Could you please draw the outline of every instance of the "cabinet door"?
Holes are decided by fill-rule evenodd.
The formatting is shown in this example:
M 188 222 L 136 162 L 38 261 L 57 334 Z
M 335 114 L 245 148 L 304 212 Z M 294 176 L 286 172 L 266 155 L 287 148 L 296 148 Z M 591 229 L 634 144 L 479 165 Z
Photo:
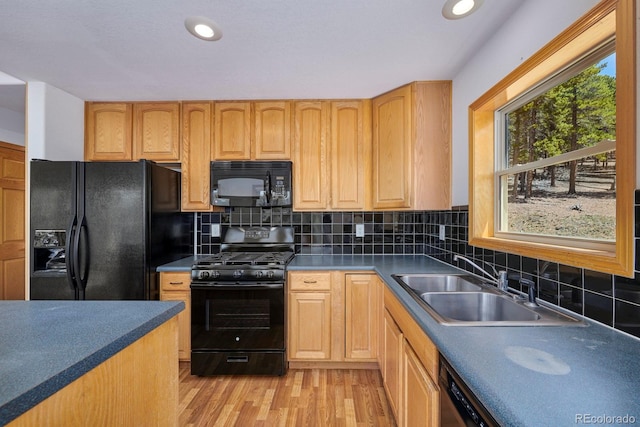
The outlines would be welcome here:
M 410 345 L 405 340 L 403 344 L 404 349 L 403 354 L 403 381 L 402 414 L 400 417 L 403 421 L 401 425 L 412 427 L 415 426 L 439 427 L 439 399 L 438 388 L 431 379 Z
M 331 292 L 289 292 L 289 298 L 288 357 L 292 360 L 329 360 L 331 356 Z
M 251 158 L 251 103 L 247 102 L 214 102 L 214 160 L 247 160 Z
M 370 147 L 371 105 L 369 100 L 361 101 L 335 101 L 331 103 L 331 205 L 332 209 L 361 210 L 367 208 L 367 200 L 366 193 L 370 187 L 368 180 L 370 167 Z
M 185 305 L 185 309 L 178 314 L 178 345 L 179 359 L 188 361 L 190 360 L 191 338 L 191 307 L 190 284 L 190 273 L 168 272 L 162 272 L 160 275 L 160 299 L 164 301 L 182 301 Z
M 373 274 L 345 274 L 345 281 L 345 359 L 350 360 L 375 360 L 377 355 L 378 318 L 380 318 L 377 275 Z
M 147 159 L 162 162 L 179 162 L 181 153 L 180 146 L 180 104 L 176 102 L 163 103 L 135 103 L 133 107 L 135 121 L 133 136 L 134 160 Z
M 411 86 L 408 85 L 389 92 L 373 99 L 373 135 L 372 139 L 373 149 L 373 191 L 372 200 L 373 208 L 407 208 L 411 206 L 411 193 L 412 151 L 413 147 L 412 132 L 412 118 L 411 109 L 412 103 Z
M 132 160 L 132 105 L 128 103 L 85 103 L 85 159 L 89 161 L 123 161 Z
M 326 209 L 328 205 L 328 195 L 327 138 L 329 106 L 327 102 L 317 101 L 303 101 L 295 103 L 294 110 L 294 210 L 305 210 Z
M 182 103 L 182 133 L 183 137 L 182 150 L 182 211 L 208 211 L 213 209 L 210 203 L 210 169 L 212 138 L 211 127 L 211 103 Z
M 190 333 L 191 320 L 190 316 L 191 310 L 191 300 L 189 291 L 173 291 L 169 292 L 161 291 L 160 298 L 163 301 L 182 301 L 185 305 L 185 310 L 181 312 L 177 315 L 178 321 L 178 356 L 179 360 L 186 361 L 190 361 L 190 354 L 191 332 Z
M 289 101 L 274 101 L 272 102 L 254 102 L 254 109 L 253 134 L 254 154 L 254 159 L 280 159 L 289 160 L 291 157 L 291 105 Z
M 383 366 L 383 382 L 391 408 L 394 413 L 398 426 L 403 425 L 402 414 L 400 410 L 401 406 L 402 355 L 403 334 L 389 313 L 385 309 L 384 318 L 384 352 L 385 356 Z

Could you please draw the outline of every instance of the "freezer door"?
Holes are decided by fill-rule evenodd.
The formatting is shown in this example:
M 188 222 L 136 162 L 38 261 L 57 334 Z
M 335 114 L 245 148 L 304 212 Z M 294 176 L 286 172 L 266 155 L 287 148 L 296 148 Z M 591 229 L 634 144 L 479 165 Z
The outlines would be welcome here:
M 145 166 L 143 162 L 85 162 L 85 182 L 84 203 L 86 223 L 86 236 L 81 239 L 80 251 L 83 262 L 83 271 L 86 275 L 85 300 L 137 300 L 149 298 L 145 282 L 147 220 L 145 213 L 146 194 L 145 187 Z
M 32 161 L 30 165 L 31 174 L 30 181 L 30 242 L 29 246 L 30 254 L 30 299 L 35 300 L 49 299 L 64 300 L 75 299 L 75 293 L 74 288 L 67 278 L 67 273 L 61 260 L 69 256 L 66 236 L 69 235 L 71 221 L 75 214 L 74 205 L 75 189 L 74 170 L 77 166 L 77 162 L 64 162 Z M 49 236 L 46 240 L 41 237 L 36 238 L 36 229 L 39 236 Z

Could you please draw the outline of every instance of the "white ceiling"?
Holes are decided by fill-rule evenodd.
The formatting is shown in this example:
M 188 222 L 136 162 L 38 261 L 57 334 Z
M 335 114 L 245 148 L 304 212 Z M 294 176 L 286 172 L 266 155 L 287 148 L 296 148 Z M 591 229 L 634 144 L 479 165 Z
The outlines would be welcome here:
M 43 81 L 84 100 L 145 100 L 369 98 L 413 80 L 452 79 L 468 59 L 523 2 L 536 0 L 486 0 L 478 12 L 464 19 L 449 22 L 441 16 L 443 0 L 156 0 L 4 0 L 0 11 L 0 70 L 24 81 Z M 223 38 L 215 43 L 194 38 L 184 28 L 184 18 L 194 15 L 205 16 L 215 21 L 223 31 Z

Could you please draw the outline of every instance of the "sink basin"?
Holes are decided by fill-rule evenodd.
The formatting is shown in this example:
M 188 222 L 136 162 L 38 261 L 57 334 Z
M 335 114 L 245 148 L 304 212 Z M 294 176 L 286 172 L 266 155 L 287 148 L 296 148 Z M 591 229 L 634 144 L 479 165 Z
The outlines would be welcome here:
M 400 275 L 392 275 L 396 281 L 407 286 L 419 294 L 427 292 L 475 292 L 482 291 L 481 281 L 474 276 L 463 274 L 402 274 Z
M 452 321 L 479 322 L 501 322 L 505 321 L 516 322 L 529 322 L 539 320 L 540 316 L 534 311 L 503 296 L 485 292 L 469 292 L 465 293 L 425 293 L 420 296 L 438 315 L 447 320 Z
M 421 306 L 429 314 L 440 324 L 456 326 L 585 326 L 586 322 L 543 303 L 533 307 L 526 304 L 526 297 L 500 291 L 493 285 L 485 282 L 473 274 L 397 274 L 391 275 Z

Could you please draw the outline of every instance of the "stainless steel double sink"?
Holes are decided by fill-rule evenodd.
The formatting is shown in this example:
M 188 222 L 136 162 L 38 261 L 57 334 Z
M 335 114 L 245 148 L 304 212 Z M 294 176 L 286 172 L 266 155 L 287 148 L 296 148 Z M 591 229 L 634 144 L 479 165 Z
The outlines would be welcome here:
M 541 303 L 535 307 L 527 305 L 528 299 L 522 295 L 499 291 L 496 287 L 474 275 L 461 273 L 463 274 L 393 274 L 392 276 L 435 320 L 444 325 L 461 326 L 585 326 L 586 322 Z

